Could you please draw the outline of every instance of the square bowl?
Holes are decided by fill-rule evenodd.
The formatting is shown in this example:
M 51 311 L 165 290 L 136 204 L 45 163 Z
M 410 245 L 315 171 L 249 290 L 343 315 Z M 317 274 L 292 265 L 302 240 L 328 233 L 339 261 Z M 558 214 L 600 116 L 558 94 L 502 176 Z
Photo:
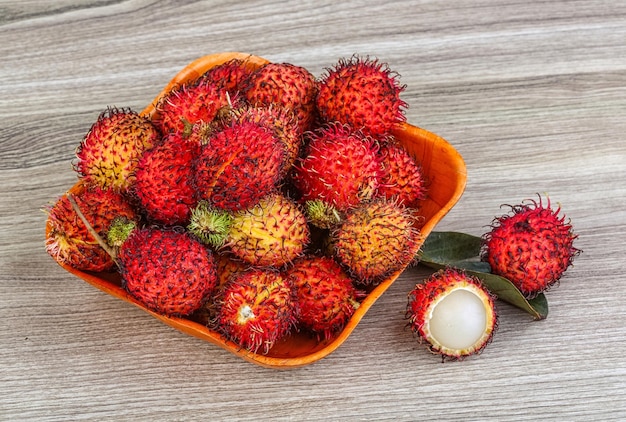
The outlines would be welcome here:
M 133 304 L 167 325 L 187 334 L 217 345 L 247 361 L 266 367 L 281 369 L 300 367 L 314 362 L 329 355 L 345 341 L 378 298 L 389 288 L 405 268 L 396 272 L 368 290 L 367 295 L 343 329 L 333 338 L 321 342 L 306 333 L 296 332 L 274 345 L 266 355 L 251 352 L 230 341 L 221 334 L 209 328 L 201 321 L 190 318 L 172 317 L 159 314 L 147 308 L 122 288 L 120 275 L 116 273 L 97 273 L 78 270 L 66 264 L 60 264 L 65 270 L 106 293 L 123 301 Z M 429 184 L 428 197 L 422 201 L 419 211 L 420 219 L 418 227 L 424 241 L 437 224 L 452 208 L 458 201 L 464 191 L 467 177 L 465 163 L 460 154 L 444 139 L 437 135 L 407 123 L 403 123 L 392 133 L 419 163 Z M 211 68 L 232 59 L 244 59 L 253 69 L 269 62 L 261 57 L 233 52 L 216 54 L 200 57 L 182 69 L 141 113 L 153 119 L 157 113 L 155 106 L 161 97 L 175 87 L 187 81 L 194 80 Z M 82 188 L 79 181 L 69 192 L 75 192 Z

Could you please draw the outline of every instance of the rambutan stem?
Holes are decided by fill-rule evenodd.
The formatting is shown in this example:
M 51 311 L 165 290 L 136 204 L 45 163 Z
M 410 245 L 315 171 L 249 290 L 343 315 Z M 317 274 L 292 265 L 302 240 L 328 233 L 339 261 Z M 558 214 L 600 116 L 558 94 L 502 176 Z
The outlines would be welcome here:
M 72 207 L 78 216 L 85 225 L 87 229 L 97 242 L 111 257 L 115 262 L 117 257 L 116 251 L 109 246 L 95 230 L 91 224 L 87 220 L 85 216 L 74 198 L 73 194 L 69 193 L 68 192 L 67 196 L 70 203 Z

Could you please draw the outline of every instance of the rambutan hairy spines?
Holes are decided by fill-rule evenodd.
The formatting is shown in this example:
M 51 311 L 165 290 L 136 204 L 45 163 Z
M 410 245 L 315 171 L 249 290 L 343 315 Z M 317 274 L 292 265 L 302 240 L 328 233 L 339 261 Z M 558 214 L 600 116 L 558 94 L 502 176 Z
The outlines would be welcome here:
M 573 244 L 577 237 L 570 222 L 560 215 L 561 207 L 553 211 L 549 197 L 545 205 L 540 195 L 538 200 L 529 200 L 510 207 L 510 213 L 494 218 L 490 231 L 484 234 L 483 241 L 482 259 L 490 264 L 492 272 L 510 280 L 527 298 L 531 298 L 557 284 L 568 267 L 573 263 L 573 258 L 581 252 Z
M 248 60 L 242 59 L 233 59 L 213 67 L 199 77 L 196 83 L 202 83 L 206 82 L 215 85 L 217 89 L 225 91 L 232 95 L 238 92 L 241 88 L 242 83 L 249 77 L 251 73 L 255 70 Z
M 386 142 L 382 143 L 378 152 L 381 164 L 381 174 L 377 188 L 376 195 L 388 198 L 395 198 L 405 206 L 417 209 L 421 201 L 425 199 L 427 194 L 427 182 L 420 165 L 409 152 L 393 139 L 390 139 Z
M 244 209 L 256 203 L 264 196 L 279 189 L 286 161 L 286 153 L 282 141 L 269 129 L 253 122 L 233 122 L 209 138 L 194 161 L 195 168 L 194 183 L 199 198 L 210 201 L 216 207 L 231 211 Z
M 104 190 L 98 187 L 87 188 L 83 187 L 77 192 L 65 194 L 52 205 L 46 209 L 48 215 L 46 223 L 46 249 L 49 255 L 62 264 L 66 264 L 81 270 L 94 271 L 109 271 L 115 267 L 115 262 L 108 252 L 100 244 L 89 229 L 91 228 L 96 235 L 104 238 L 113 220 L 117 217 L 124 217 L 135 221 L 139 219 L 134 209 L 122 195 L 112 190 Z M 72 204 L 70 197 L 74 200 L 90 227 L 85 225 Z
M 161 140 L 161 134 L 149 119 L 128 108 L 108 107 L 97 119 L 76 149 L 77 160 L 73 165 L 75 171 L 86 186 L 95 186 L 105 189 L 111 189 L 121 192 L 125 192 L 131 183 L 133 170 L 139 157 L 146 151 Z
M 201 308 L 217 285 L 216 263 L 211 251 L 201 243 L 184 232 L 169 229 L 149 228 L 134 229 L 119 249 L 118 260 L 122 277 L 122 285 L 134 297 L 150 309 L 161 314 L 173 316 L 183 316 L 188 315 Z
M 287 336 L 295 326 L 296 321 L 295 295 L 292 285 L 277 270 L 252 268 L 251 269 L 233 274 L 223 289 L 217 311 L 216 326 L 226 337 L 246 350 L 255 353 L 267 354 L 276 342 Z
M 311 331 L 321 340 L 329 340 L 342 330 L 347 322 L 359 306 L 359 301 L 365 294 L 356 289 L 351 278 L 334 259 L 330 257 L 309 255 L 296 260 L 285 272 L 285 276 L 292 282 L 296 293 L 299 323 L 305 328 Z
M 192 163 L 199 150 L 200 146 L 194 142 L 182 138 L 180 134 L 170 133 L 164 137 L 164 141 L 146 151 L 139 160 L 134 171 L 134 178 L 130 191 L 138 200 L 151 222 L 167 225 L 185 225 L 189 220 L 191 209 L 197 204 L 196 193 L 192 183 L 194 171 Z
M 498 317 L 495 306 L 495 297 L 485 288 L 480 279 L 455 268 L 446 268 L 431 275 L 424 283 L 419 284 L 408 294 L 407 315 L 409 325 L 420 341 L 427 343 L 431 351 L 442 356 L 442 362 L 446 359 L 459 360 L 471 355 L 480 353 L 491 342 L 498 325 Z
M 156 112 L 153 118 L 154 123 L 164 135 L 174 131 L 184 137 L 190 136 L 194 125 L 212 122 L 222 108 L 231 106 L 233 99 L 228 93 L 209 81 L 201 80 L 182 84 L 160 99 L 156 106 Z
M 295 201 L 279 193 L 275 193 L 266 196 L 253 206 L 245 210 L 241 210 L 234 213 L 226 245 L 237 257 L 253 265 L 264 266 L 282 267 L 300 256 L 310 241 L 310 231 L 304 213 Z
M 381 173 L 380 160 L 377 154 L 378 144 L 376 140 L 354 130 L 349 126 L 338 123 L 332 123 L 309 133 L 307 138 L 308 142 L 304 156 L 295 164 L 292 179 L 302 201 L 314 200 L 319 199 L 327 202 L 342 212 L 372 198 L 375 194 Z
M 365 58 L 355 55 L 348 59 L 342 59 L 332 68 L 326 69 L 326 73 L 320 79 L 318 85 L 317 107 L 322 120 L 327 122 L 338 121 L 349 125 L 369 135 L 378 136 L 384 136 L 390 134 L 393 129 L 406 120 L 404 112 L 408 104 L 399 97 L 405 86 L 399 83 L 398 74 L 390 70 L 387 64 L 380 62 L 376 59 Z
M 362 283 L 367 285 L 375 284 L 395 271 L 399 270 L 414 262 L 417 253 L 422 243 L 422 236 L 416 225 L 416 218 L 414 211 L 395 202 L 379 198 L 360 205 L 347 212 L 343 221 L 331 231 L 331 241 L 338 260 L 348 270 L 350 274 Z
M 243 85 L 243 94 L 249 103 L 255 106 L 268 106 L 272 104 L 292 111 L 297 117 L 301 133 L 310 129 L 315 121 L 317 116 L 316 104 L 317 86 L 317 80 L 306 68 L 289 63 L 267 63 L 254 71 Z

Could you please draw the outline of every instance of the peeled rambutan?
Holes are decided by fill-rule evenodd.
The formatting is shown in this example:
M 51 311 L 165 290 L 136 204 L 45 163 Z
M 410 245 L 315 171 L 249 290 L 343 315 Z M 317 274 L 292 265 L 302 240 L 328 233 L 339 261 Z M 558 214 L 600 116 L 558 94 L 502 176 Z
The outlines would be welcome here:
M 281 194 L 276 193 L 268 195 L 251 207 L 231 213 L 209 206 L 206 202 L 200 203 L 192 213 L 191 221 L 188 227 L 193 234 L 215 247 L 222 247 L 231 252 L 238 258 L 252 265 L 280 267 L 300 256 L 310 239 L 310 233 L 306 218 L 303 212 L 295 202 Z
M 347 124 L 367 134 L 375 137 L 388 135 L 396 126 L 405 121 L 404 109 L 408 105 L 399 97 L 405 87 L 399 84 L 398 75 L 390 70 L 387 65 L 376 60 L 354 56 L 349 60 L 341 60 L 320 79 L 317 100 L 317 107 L 322 120 L 328 122 L 336 121 Z
M 421 245 L 421 235 L 415 226 L 415 217 L 411 210 L 394 202 L 379 198 L 356 207 L 347 212 L 343 221 L 331 231 L 331 242 L 339 262 L 347 268 L 350 274 L 364 284 L 374 284 L 396 271 L 400 270 L 412 262 Z
M 381 170 L 379 158 L 377 154 L 378 145 L 376 141 L 345 125 L 337 124 L 331 124 L 309 134 L 306 155 L 294 165 L 293 182 L 303 201 L 316 200 L 323 200 L 343 211 L 373 197 L 377 188 Z
M 294 113 L 297 118 L 301 132 L 309 130 L 312 126 L 317 116 L 316 112 L 315 101 L 317 93 L 317 82 L 314 76 L 305 68 L 287 63 L 268 63 L 254 71 L 243 85 L 243 93 L 248 102 L 255 106 L 266 106 L 273 105 L 277 107 L 287 109 Z
M 57 262 L 69 265 L 77 269 L 97 272 L 112 270 L 115 265 L 113 259 L 101 246 L 77 213 L 71 203 L 70 194 L 86 219 L 98 236 L 105 237 L 113 220 L 117 217 L 125 217 L 131 220 L 137 220 L 136 212 L 122 195 L 112 190 L 103 190 L 98 187 L 87 188 L 83 187 L 74 193 L 62 195 L 51 207 L 47 208 L 48 217 L 46 223 L 46 250 Z
M 449 268 L 436 273 L 423 283 L 418 285 L 408 294 L 407 316 L 411 328 L 421 341 L 427 342 L 431 351 L 442 356 L 442 361 L 447 358 L 460 359 L 470 355 L 480 353 L 491 341 L 497 326 L 497 315 L 495 307 L 495 299 L 478 278 L 456 269 Z
M 276 271 L 268 269 L 250 269 L 243 272 L 234 274 L 224 288 L 218 308 L 217 315 L 215 320 L 216 328 L 232 341 L 248 351 L 267 354 L 275 343 L 289 334 L 296 322 L 295 313 L 295 299 L 293 289 L 289 282 Z
M 75 170 L 85 185 L 90 186 L 97 186 L 104 189 L 113 189 L 117 191 L 125 191 L 129 186 L 134 168 L 139 157 L 148 149 L 160 141 L 161 135 L 157 129 L 150 120 L 129 109 L 107 108 L 98 118 L 79 145 L 76 151 L 77 161 L 74 165 Z
M 142 208 L 151 222 L 168 225 L 183 225 L 187 223 L 192 209 L 197 203 L 195 192 L 192 182 L 194 171 L 192 162 L 199 149 L 199 144 L 183 139 L 180 134 L 172 133 L 165 136 L 163 142 L 146 151 L 138 161 L 134 174 L 134 179 L 130 190 L 137 197 Z
M 419 204 L 426 196 L 426 182 L 422 171 L 418 162 L 400 144 L 391 141 L 382 144 L 379 150 L 379 155 L 382 169 L 377 189 L 376 195 L 391 199 L 395 198 L 400 203 L 408 207 L 414 208 L 418 208 Z
M 355 288 L 352 279 L 335 260 L 329 257 L 317 256 L 306 256 L 295 261 L 293 265 L 285 271 L 285 275 L 294 287 L 296 293 L 298 313 L 298 320 L 301 326 L 313 332 L 322 340 L 327 340 L 331 338 L 344 327 L 359 305 L 359 298 L 364 295 Z
M 169 316 L 183 316 L 188 315 L 199 309 L 206 301 L 217 285 L 217 273 L 215 260 L 210 249 L 184 232 L 169 229 L 147 228 L 138 228 L 131 231 L 129 236 L 120 246 L 117 255 L 117 259 L 122 277 L 122 285 L 130 294 L 151 310 Z
M 217 207 L 228 210 L 244 209 L 256 203 L 264 196 L 276 190 L 281 180 L 286 159 L 286 153 L 284 145 L 270 129 L 252 122 L 242 122 L 232 124 L 213 134 L 202 148 L 195 160 L 195 185 L 199 198 L 207 200 Z
M 538 202 L 534 200 L 511 207 L 511 213 L 494 219 L 491 231 L 484 235 L 483 260 L 489 263 L 492 272 L 510 280 L 526 297 L 531 298 L 559 282 L 563 274 L 572 263 L 573 259 L 580 251 L 572 245 L 577 236 L 569 222 L 565 220 L 565 216 L 559 216 L 560 208 L 552 210 L 549 198 L 545 206 L 540 196 Z

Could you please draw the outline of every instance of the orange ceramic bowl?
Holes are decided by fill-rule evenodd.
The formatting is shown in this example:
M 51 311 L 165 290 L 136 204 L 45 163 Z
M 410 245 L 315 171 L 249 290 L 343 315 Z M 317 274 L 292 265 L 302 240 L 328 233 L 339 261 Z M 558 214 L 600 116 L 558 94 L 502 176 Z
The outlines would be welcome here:
M 265 367 L 278 368 L 292 368 L 307 365 L 327 356 L 345 341 L 369 309 L 397 278 L 404 269 L 398 271 L 371 289 L 343 330 L 335 337 L 329 340 L 320 342 L 305 333 L 295 333 L 278 343 L 266 354 L 259 354 L 246 351 L 217 332 L 208 328 L 201 322 L 190 319 L 164 316 L 150 310 L 127 293 L 121 286 L 119 275 L 114 273 L 96 273 L 80 271 L 67 265 L 61 265 L 64 269 L 104 292 L 138 307 L 164 323 L 184 333 L 213 343 L 246 360 Z M 424 200 L 418 212 L 422 217 L 420 229 L 424 240 L 438 223 L 458 201 L 464 190 L 466 182 L 466 167 L 460 154 L 444 139 L 423 129 L 404 123 L 394 134 L 411 154 L 420 162 L 425 175 L 429 182 L 428 198 Z M 212 67 L 234 58 L 246 59 L 252 68 L 260 66 L 268 61 L 257 56 L 239 53 L 221 53 L 198 58 L 180 71 L 147 108 L 141 113 L 152 118 L 156 114 L 155 105 L 162 96 L 174 87 L 186 81 L 195 79 Z M 80 182 L 71 189 L 80 189 Z

